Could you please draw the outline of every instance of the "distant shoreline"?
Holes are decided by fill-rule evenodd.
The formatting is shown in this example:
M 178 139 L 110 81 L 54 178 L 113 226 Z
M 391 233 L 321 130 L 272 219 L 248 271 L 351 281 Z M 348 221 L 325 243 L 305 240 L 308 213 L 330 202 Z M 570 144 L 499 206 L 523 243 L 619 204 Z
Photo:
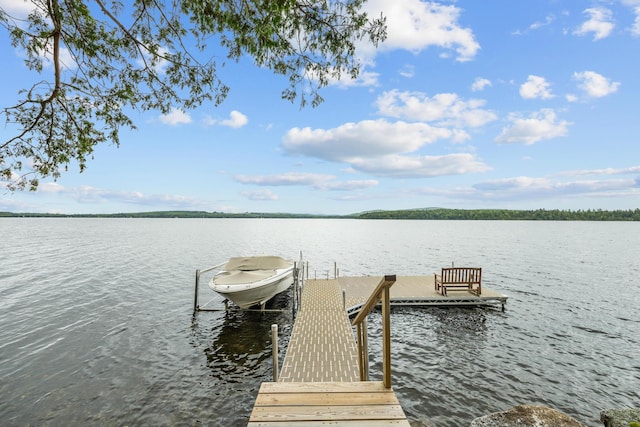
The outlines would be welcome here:
M 194 211 L 160 211 L 129 213 L 99 214 L 65 214 L 0 212 L 0 218 L 7 217 L 69 218 L 233 218 L 274 219 L 278 218 L 287 219 L 375 219 L 398 220 L 516 220 L 539 221 L 640 221 L 640 209 L 631 210 L 579 210 L 575 211 L 567 210 L 548 210 L 544 209 L 530 210 L 484 209 L 475 210 L 432 208 L 423 209 L 393 210 L 380 210 L 344 215 L 327 215 L 283 213 L 233 213 Z

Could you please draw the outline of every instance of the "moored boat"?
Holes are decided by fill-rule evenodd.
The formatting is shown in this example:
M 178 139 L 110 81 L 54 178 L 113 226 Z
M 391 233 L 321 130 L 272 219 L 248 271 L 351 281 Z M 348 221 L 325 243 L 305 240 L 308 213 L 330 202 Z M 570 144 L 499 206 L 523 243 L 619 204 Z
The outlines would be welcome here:
M 249 257 L 232 257 L 209 282 L 209 287 L 216 292 L 242 308 L 247 308 L 257 305 L 262 305 L 279 293 L 287 289 L 293 282 L 293 273 L 294 263 L 277 256 L 253 256 Z

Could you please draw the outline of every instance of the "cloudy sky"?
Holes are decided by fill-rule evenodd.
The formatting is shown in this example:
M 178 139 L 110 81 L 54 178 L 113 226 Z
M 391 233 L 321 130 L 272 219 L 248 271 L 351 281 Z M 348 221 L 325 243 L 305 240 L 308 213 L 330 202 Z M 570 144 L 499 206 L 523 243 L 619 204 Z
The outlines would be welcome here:
M 120 147 L 101 145 L 82 174 L 72 165 L 59 180 L 43 180 L 38 192 L 8 192 L 0 182 L 0 212 L 105 213 L 180 210 L 346 214 L 369 210 L 431 207 L 533 209 L 635 209 L 640 205 L 640 0 L 579 1 L 571 0 L 368 1 L 367 10 L 387 15 L 388 39 L 376 50 L 364 46 L 359 53 L 365 65 L 358 80 L 335 82 L 321 92 L 326 101 L 318 108 L 303 108 L 279 98 L 288 82 L 244 60 L 226 67 L 221 74 L 232 90 L 222 106 L 205 105 L 193 111 L 174 111 L 166 115 L 151 111 L 134 116 L 139 130 L 122 132 Z M 27 88 L 41 78 L 25 72 L 20 53 L 12 49 L 4 29 L 0 34 L 2 82 L 0 89 L 0 108 L 14 104 L 19 88 Z M 9 11 L 25 6 L 23 0 L 0 0 L 0 6 Z M 10 129 L 0 126 L 0 139 L 7 140 Z

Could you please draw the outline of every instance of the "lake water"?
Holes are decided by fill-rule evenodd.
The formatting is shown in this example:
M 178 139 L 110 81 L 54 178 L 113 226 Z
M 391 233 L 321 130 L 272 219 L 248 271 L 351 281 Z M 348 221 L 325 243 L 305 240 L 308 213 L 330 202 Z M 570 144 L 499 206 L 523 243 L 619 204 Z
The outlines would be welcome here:
M 292 325 L 290 297 L 282 293 L 269 306 L 283 312 L 201 312 L 192 320 L 195 269 L 210 267 L 236 255 L 274 254 L 297 260 L 301 250 L 313 276 L 332 275 L 335 260 L 342 275 L 427 275 L 451 264 L 483 267 L 483 285 L 510 297 L 504 313 L 496 309 L 393 308 L 391 321 L 393 386 L 409 419 L 429 419 L 439 427 L 467 425 L 476 417 L 528 402 L 552 406 L 591 426 L 597 426 L 602 408 L 640 406 L 640 223 L 453 221 L 382 221 L 299 219 L 87 219 L 5 218 L 0 221 L 0 422 L 4 426 L 47 425 L 172 425 L 245 426 L 261 382 L 272 380 L 270 324 L 279 324 L 281 360 Z M 380 318 L 374 311 L 370 324 L 371 379 L 380 379 Z M 204 278 L 199 302 L 220 307 L 223 300 L 208 289 Z

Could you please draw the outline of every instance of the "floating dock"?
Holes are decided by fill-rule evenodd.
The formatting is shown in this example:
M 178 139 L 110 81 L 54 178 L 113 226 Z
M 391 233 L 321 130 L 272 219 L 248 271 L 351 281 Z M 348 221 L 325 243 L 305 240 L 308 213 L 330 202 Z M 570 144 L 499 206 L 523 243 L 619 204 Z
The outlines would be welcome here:
M 463 306 L 500 306 L 503 311 L 508 297 L 483 286 L 481 294 L 477 296 L 468 292 L 460 291 L 444 296 L 435 290 L 435 277 L 431 276 L 397 276 L 397 280 L 391 288 L 391 306 L 436 306 L 440 307 Z M 356 313 L 367 299 L 381 278 L 377 276 L 362 276 L 360 277 L 340 277 L 336 279 L 340 288 L 344 290 L 346 297 L 346 310 L 350 316 Z
M 247 427 L 344 425 L 349 426 L 411 426 L 391 386 L 389 323 L 389 306 L 501 306 L 503 311 L 507 300 L 506 296 L 483 287 L 481 296 L 464 291 L 445 297 L 435 290 L 435 278 L 431 276 L 386 276 L 381 282 L 378 276 L 344 277 L 323 280 L 306 279 L 299 299 L 299 308 L 281 370 L 276 381 L 262 383 Z M 367 313 L 381 298 L 383 316 L 383 382 L 361 381 L 364 372 L 359 365 L 359 360 L 368 360 L 368 355 L 362 356 L 362 343 L 357 343 L 350 318 L 355 317 L 354 324 L 358 321 L 360 309 Z M 366 323 L 364 337 L 358 324 L 358 335 L 366 343 Z M 392 277 L 392 286 L 383 282 Z

